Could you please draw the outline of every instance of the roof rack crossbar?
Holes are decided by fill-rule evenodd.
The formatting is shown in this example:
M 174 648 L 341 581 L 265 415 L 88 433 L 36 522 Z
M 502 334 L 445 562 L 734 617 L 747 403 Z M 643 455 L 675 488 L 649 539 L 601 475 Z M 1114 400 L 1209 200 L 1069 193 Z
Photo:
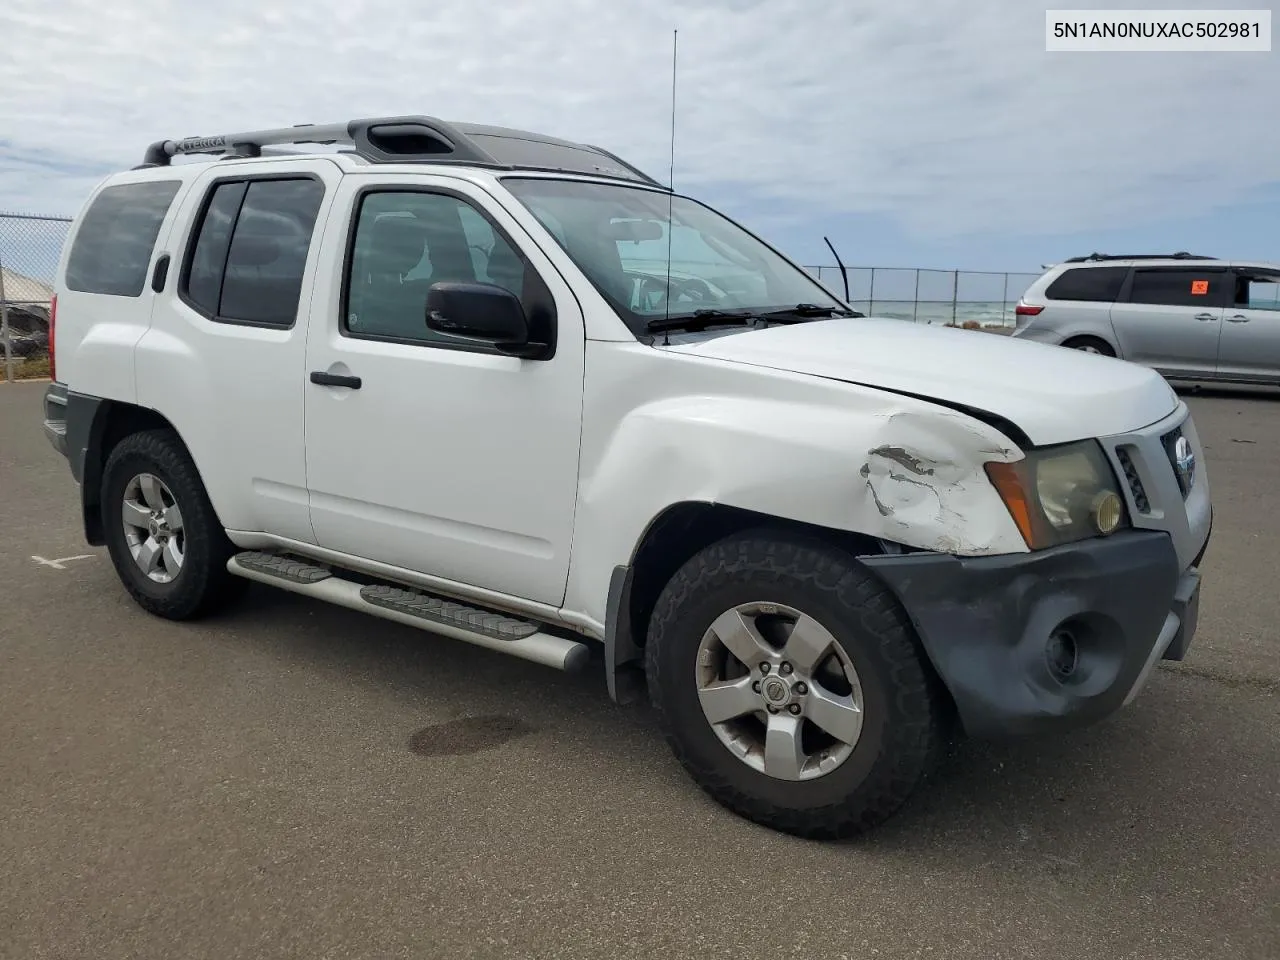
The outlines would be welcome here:
M 1217 257 L 1192 254 L 1184 250 L 1169 254 L 1150 254 L 1116 255 L 1095 252 L 1088 255 L 1077 256 L 1069 258 L 1062 262 L 1071 263 L 1079 263 L 1095 261 L 1112 261 L 1165 259 L 1172 260 L 1217 260 Z
M 144 164 L 166 166 L 174 156 L 196 154 L 257 156 L 265 146 L 312 144 L 322 145 L 350 144 L 370 160 L 386 162 L 403 161 L 444 154 L 454 159 L 488 163 L 495 163 L 494 158 L 450 124 L 431 117 L 412 116 L 376 118 L 322 125 L 304 124 L 291 127 L 210 136 L 158 141 L 149 146 L 144 157 Z M 398 150 L 390 150 L 385 141 L 398 139 L 405 141 Z
M 353 153 L 372 163 L 423 162 L 466 164 L 507 170 L 528 168 L 528 164 L 505 162 L 481 145 L 482 134 L 500 129 L 467 124 L 454 124 L 428 116 L 401 116 L 361 119 L 322 125 L 304 124 L 291 127 L 158 141 L 147 147 L 141 167 L 169 166 L 175 156 L 210 154 L 227 158 L 263 156 L 264 152 L 277 155 L 282 152 L 265 148 L 307 144 L 351 146 Z M 549 136 L 502 130 L 502 135 L 509 139 L 517 135 L 530 140 L 569 146 L 598 155 L 621 168 L 613 174 L 602 168 L 565 171 L 626 178 L 624 171 L 640 181 L 658 187 L 664 186 L 623 159 L 599 147 L 559 140 Z

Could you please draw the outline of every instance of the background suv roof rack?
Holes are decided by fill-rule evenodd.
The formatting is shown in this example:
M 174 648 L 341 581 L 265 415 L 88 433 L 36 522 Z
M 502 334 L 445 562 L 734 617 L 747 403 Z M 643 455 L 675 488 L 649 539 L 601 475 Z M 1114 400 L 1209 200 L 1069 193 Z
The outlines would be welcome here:
M 1170 254 L 1111 255 L 1096 252 L 1088 255 L 1069 258 L 1062 262 L 1071 263 L 1078 263 L 1094 261 L 1164 259 L 1177 260 L 1217 260 L 1217 257 L 1198 255 L 1183 251 Z
M 477 124 L 453 123 L 422 115 L 360 119 L 326 125 L 300 124 L 292 127 L 162 141 L 150 144 L 138 169 L 169 165 L 174 155 L 209 154 L 227 157 L 263 157 L 264 148 L 304 144 L 350 144 L 354 153 L 372 163 L 450 163 L 510 170 L 517 169 L 568 172 L 636 181 L 667 190 L 666 186 L 605 149 L 530 132 Z

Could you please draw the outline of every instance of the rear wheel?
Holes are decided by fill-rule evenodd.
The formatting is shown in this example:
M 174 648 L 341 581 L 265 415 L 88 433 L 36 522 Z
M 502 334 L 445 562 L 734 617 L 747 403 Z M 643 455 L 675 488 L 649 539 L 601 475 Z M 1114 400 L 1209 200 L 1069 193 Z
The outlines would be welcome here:
M 891 594 L 872 576 L 844 554 L 822 544 L 749 536 L 714 544 L 694 557 L 674 576 L 657 601 L 645 650 L 649 687 L 668 742 L 687 771 L 714 799 L 748 819 L 794 835 L 823 839 L 845 838 L 878 824 L 896 812 L 926 776 L 942 742 L 943 712 L 940 695 L 915 643 L 910 624 Z
M 1066 347 L 1105 356 L 1113 357 L 1117 355 L 1109 344 L 1099 338 L 1084 336 L 1070 339 L 1062 344 Z
M 234 550 L 214 512 L 198 472 L 176 432 L 167 429 L 144 431 L 127 436 L 113 449 L 104 468 L 101 498 L 106 544 L 118 575 L 134 600 L 151 613 L 173 620 L 193 619 L 211 612 L 242 589 L 245 582 L 229 574 L 225 565 Z

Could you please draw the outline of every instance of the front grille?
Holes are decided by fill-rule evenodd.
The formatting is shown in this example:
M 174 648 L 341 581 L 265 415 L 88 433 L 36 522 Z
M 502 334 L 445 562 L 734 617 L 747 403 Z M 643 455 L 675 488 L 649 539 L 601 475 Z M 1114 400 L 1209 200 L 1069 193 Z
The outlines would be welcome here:
M 1129 450 L 1125 447 L 1117 447 L 1116 452 L 1117 458 L 1122 468 L 1136 507 L 1140 513 L 1150 513 L 1150 503 L 1144 487 L 1132 460 Z

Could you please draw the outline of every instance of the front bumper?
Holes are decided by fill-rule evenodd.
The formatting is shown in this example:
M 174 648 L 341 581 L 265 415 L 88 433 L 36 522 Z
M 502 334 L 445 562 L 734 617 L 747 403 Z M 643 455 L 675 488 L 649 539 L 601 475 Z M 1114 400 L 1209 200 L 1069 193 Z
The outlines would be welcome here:
M 1197 628 L 1200 577 L 1197 562 L 1182 570 L 1172 538 L 1165 532 L 1130 530 L 1115 535 L 1028 554 L 968 558 L 929 553 L 866 557 L 860 559 L 894 592 L 912 620 L 929 657 L 953 697 L 966 733 L 979 739 L 1030 735 L 1092 724 L 1121 708 L 1137 696 L 1159 659 L 1183 659 Z

